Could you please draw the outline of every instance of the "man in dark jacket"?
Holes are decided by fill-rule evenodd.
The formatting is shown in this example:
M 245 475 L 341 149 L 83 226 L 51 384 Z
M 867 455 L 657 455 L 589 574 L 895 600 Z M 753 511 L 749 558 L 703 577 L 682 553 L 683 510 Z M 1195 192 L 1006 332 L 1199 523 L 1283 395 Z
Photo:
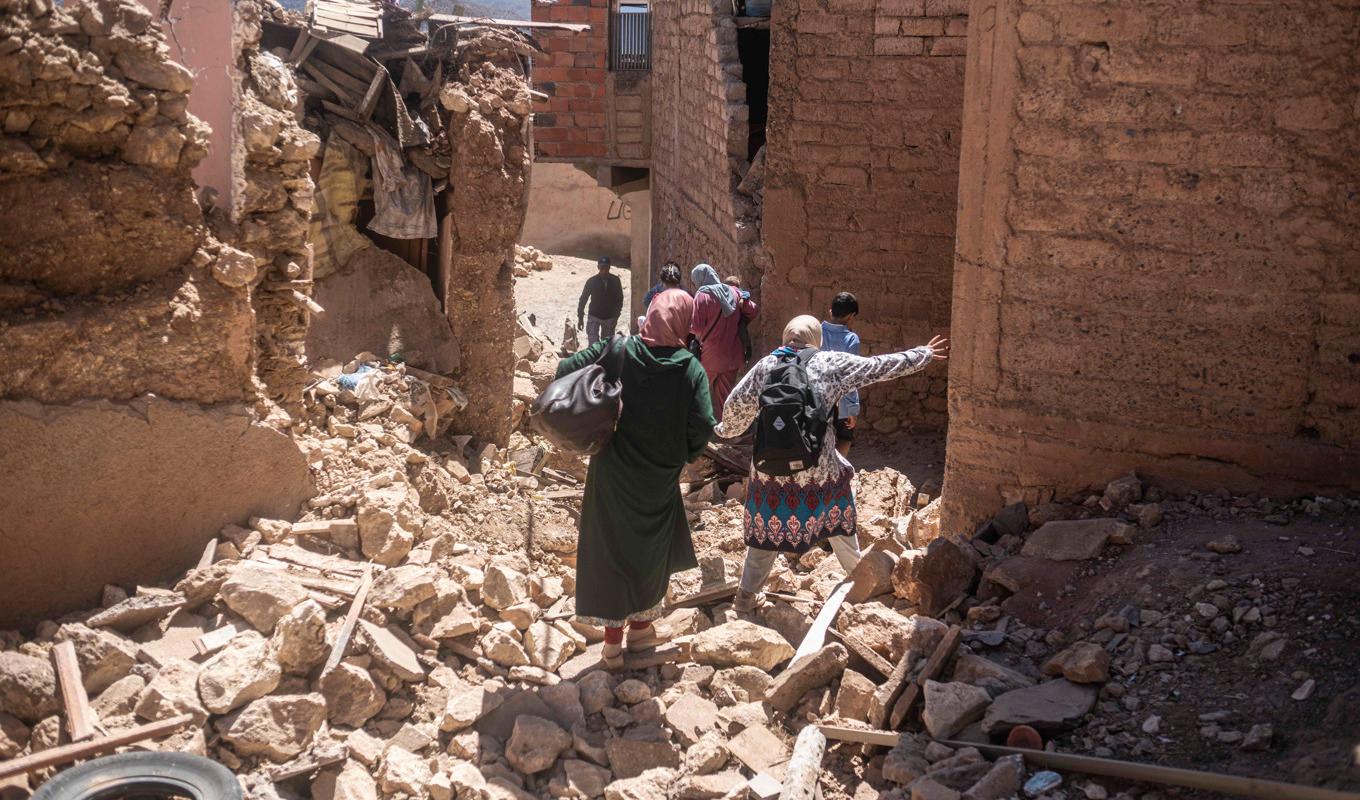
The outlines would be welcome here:
M 598 264 L 599 273 L 587 280 L 578 303 L 578 327 L 585 326 L 589 345 L 603 339 L 613 338 L 623 304 L 623 291 L 620 279 L 610 273 L 610 261 L 608 257 L 600 257 Z M 589 313 L 587 318 L 587 304 L 589 304 Z

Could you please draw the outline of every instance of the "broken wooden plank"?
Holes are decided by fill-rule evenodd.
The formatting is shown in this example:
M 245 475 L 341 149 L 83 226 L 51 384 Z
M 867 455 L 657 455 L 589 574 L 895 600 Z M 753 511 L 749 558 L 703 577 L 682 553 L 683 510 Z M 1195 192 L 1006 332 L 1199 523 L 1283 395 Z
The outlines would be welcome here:
M 123 732 L 80 743 L 75 743 L 37 752 L 27 756 L 0 763 L 0 780 L 75 761 L 106 753 L 127 745 L 173 733 L 193 721 L 192 715 L 186 714 L 132 728 Z
M 556 30 L 564 30 L 572 32 L 585 32 L 591 30 L 591 25 L 579 23 L 567 23 L 530 20 L 512 20 L 483 17 L 441 14 L 433 14 L 428 19 L 433 22 L 438 23 L 461 24 L 472 24 L 496 27 L 551 29 Z
M 64 641 L 56 644 L 49 653 L 57 678 L 66 719 L 68 733 L 73 742 L 79 742 L 95 735 L 95 714 L 89 703 L 88 697 L 84 688 L 74 645 L 71 641 Z
M 807 725 L 799 734 L 796 740 L 793 753 L 789 760 L 780 800 L 812 800 L 819 795 L 817 789 L 827 740 L 825 735 L 815 725 Z
M 888 722 L 893 730 L 899 729 L 923 694 L 925 682 L 937 679 L 958 648 L 962 638 L 962 627 L 955 625 L 950 628 L 925 664 L 914 682 L 904 691 L 899 699 L 893 706 Z
M 316 66 L 319 61 L 306 61 L 301 66 L 302 70 L 340 99 L 351 106 L 359 100 L 347 89 L 334 81 L 320 69 Z
M 1258 800 L 1358 800 L 1356 793 L 1218 773 L 1055 752 L 937 739 L 942 744 L 957 748 L 974 747 L 987 756 L 1019 755 L 1035 766 L 1050 769 L 1202 790 L 1228 795 L 1254 798 Z
M 839 632 L 834 628 L 830 628 L 829 632 L 844 643 L 849 651 L 858 657 L 886 678 L 892 675 L 894 666 L 870 647 L 866 642 L 856 636 Z
M 677 600 L 666 607 L 668 609 L 676 609 L 696 607 L 710 603 L 722 601 L 734 597 L 739 587 L 739 582 L 732 582 L 725 585 L 701 591 L 693 595 Z
M 173 593 L 167 594 L 149 594 L 134 596 L 98 613 L 85 622 L 91 628 L 109 627 L 122 632 L 128 632 L 161 618 L 185 605 L 186 601 L 184 597 Z
M 289 290 L 290 294 L 286 295 L 297 305 L 305 309 L 312 314 L 318 316 L 324 315 L 325 309 L 310 297 L 296 290 Z
M 272 782 L 283 782 L 299 776 L 315 772 L 319 769 L 344 760 L 348 757 L 349 751 L 348 746 L 341 744 L 332 746 L 325 746 L 311 752 L 305 753 L 289 762 L 272 767 L 268 770 Z
M 356 112 L 361 119 L 366 121 L 371 118 L 381 95 L 381 89 L 389 82 L 388 72 L 380 66 L 375 72 L 364 94 Z
M 261 548 L 271 558 L 301 567 L 314 570 L 324 575 L 335 573 L 355 578 L 361 577 L 367 566 L 362 562 L 352 561 L 343 557 L 327 555 L 293 545 L 277 544 Z M 347 522 L 353 523 L 353 520 L 325 520 L 326 527 L 315 527 L 319 523 L 296 523 L 293 527 L 293 534 L 308 533 L 322 530 L 329 532 L 333 524 Z M 303 529 L 306 525 L 314 526 Z
M 266 556 L 255 556 L 248 561 L 250 565 L 267 571 L 285 575 L 303 587 L 346 598 L 352 598 L 358 588 L 358 583 L 353 581 L 344 581 L 306 574 L 304 571 L 306 567 L 282 561 Z
M 287 61 L 295 66 L 299 66 L 303 62 L 310 56 L 311 52 L 316 46 L 316 39 L 305 29 L 301 29 L 289 53 Z
M 193 643 L 199 656 L 204 656 L 217 651 L 230 642 L 240 632 L 233 624 L 229 624 L 206 633 L 196 638 Z
M 915 654 L 910 650 L 906 650 L 889 677 L 875 692 L 871 700 L 868 723 L 875 728 L 882 727 L 907 683 L 910 672 L 915 660 Z
M 828 739 L 840 741 L 878 746 L 893 747 L 900 741 L 900 734 L 893 732 L 874 729 L 865 729 L 823 724 L 816 725 Z
M 352 636 L 361 611 L 372 584 L 372 571 L 370 567 L 364 572 L 352 602 L 321 672 L 322 676 L 336 667 L 345 654 Z
M 791 663 L 820 650 L 825 643 L 826 633 L 842 605 L 853 584 L 850 580 L 845 580 L 835 587 L 823 605 L 797 649 Z

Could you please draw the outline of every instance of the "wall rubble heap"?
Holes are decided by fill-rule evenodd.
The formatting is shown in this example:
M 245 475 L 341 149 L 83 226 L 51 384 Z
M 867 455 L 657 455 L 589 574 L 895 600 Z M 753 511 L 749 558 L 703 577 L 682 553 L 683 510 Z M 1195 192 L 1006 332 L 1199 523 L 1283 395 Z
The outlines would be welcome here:
M 766 282 L 781 289 L 765 293 L 772 324 L 800 313 L 824 314 L 838 291 L 855 292 L 862 308 L 856 326 L 867 354 L 889 352 L 925 342 L 949 327 L 967 4 L 966 0 L 879 0 L 870 8 L 828 9 L 810 0 L 777 3 L 772 20 L 770 137 L 764 241 L 772 262 Z M 945 371 L 932 373 L 865 392 L 864 420 L 880 432 L 945 430 Z
M 0 346 L 0 440 L 1 507 L 6 509 L 0 577 L 0 605 L 7 624 L 44 611 L 92 603 L 106 581 L 150 581 L 187 565 L 222 526 L 258 514 L 293 514 L 312 486 L 302 456 L 289 437 L 255 421 L 255 318 L 251 302 L 256 260 L 211 233 L 197 204 L 190 172 L 206 153 L 207 127 L 186 112 L 193 74 L 170 60 L 163 35 L 148 11 L 130 0 L 49 3 L 0 1 L 0 110 L 5 124 L 0 154 Z
M 1282 494 L 1360 488 L 1360 229 L 1354 207 L 1360 128 L 1354 124 L 1360 9 L 1347 2 L 1289 4 L 1206 1 L 1174 7 L 1131 2 L 1061 7 L 1017 0 L 987 0 L 972 7 L 990 22 L 970 29 L 954 307 L 944 525 L 959 531 L 1013 499 L 1039 501 L 1080 491 L 1134 468 L 1152 480 Z

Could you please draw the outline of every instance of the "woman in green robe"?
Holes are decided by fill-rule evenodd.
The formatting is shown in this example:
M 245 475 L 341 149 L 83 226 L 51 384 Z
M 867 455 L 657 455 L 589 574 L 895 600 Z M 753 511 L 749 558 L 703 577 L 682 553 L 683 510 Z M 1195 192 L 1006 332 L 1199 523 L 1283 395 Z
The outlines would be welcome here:
M 577 559 L 576 614 L 583 622 L 605 627 L 604 661 L 611 668 L 622 665 L 623 627 L 628 625 L 628 650 L 650 649 L 665 640 L 651 623 L 659 617 L 671 574 L 698 566 L 678 483 L 682 468 L 702 452 L 715 426 L 705 370 L 684 346 L 693 315 L 693 300 L 684 290 L 672 289 L 654 297 L 639 334 L 623 341 L 622 414 L 608 448 L 591 458 L 583 501 Z M 604 339 L 559 364 L 558 378 L 595 362 L 611 342 Z

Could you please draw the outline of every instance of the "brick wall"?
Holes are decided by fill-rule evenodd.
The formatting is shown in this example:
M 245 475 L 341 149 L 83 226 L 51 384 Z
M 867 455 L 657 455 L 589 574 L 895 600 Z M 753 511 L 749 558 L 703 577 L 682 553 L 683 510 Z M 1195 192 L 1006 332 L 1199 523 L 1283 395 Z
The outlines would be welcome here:
M 1360 9 L 1350 2 L 1068 2 L 976 0 L 970 36 L 953 327 L 945 525 L 962 530 L 1011 499 L 1072 495 L 1134 468 L 1157 480 L 1285 494 L 1360 486 L 1360 224 L 1356 205 L 1360 136 L 1355 103 L 1360 83 Z
M 650 125 L 650 101 L 649 78 L 647 72 L 612 72 L 608 68 L 609 0 L 561 0 L 553 5 L 533 4 L 533 20 L 590 24 L 590 31 L 577 33 L 544 29 L 536 37 L 546 52 L 534 58 L 533 79 L 536 89 L 550 97 L 535 102 L 534 156 L 541 161 L 583 161 L 644 166 L 649 155 Z
M 773 20 L 768 171 L 762 228 L 771 263 L 765 282 L 770 331 L 797 313 L 825 314 L 835 292 L 852 291 L 859 297 L 861 312 L 857 326 L 868 355 L 922 344 L 949 327 L 966 26 L 966 0 L 778 0 Z M 935 370 L 864 392 L 866 422 L 880 431 L 945 429 L 945 371 Z
M 669 0 L 653 4 L 652 135 L 652 213 L 653 273 L 667 260 L 676 260 L 686 273 L 696 263 L 708 261 L 722 274 L 738 273 L 751 285 L 758 283 L 759 228 L 744 197 L 734 190 L 748 155 L 748 116 L 735 31 L 728 0 Z

